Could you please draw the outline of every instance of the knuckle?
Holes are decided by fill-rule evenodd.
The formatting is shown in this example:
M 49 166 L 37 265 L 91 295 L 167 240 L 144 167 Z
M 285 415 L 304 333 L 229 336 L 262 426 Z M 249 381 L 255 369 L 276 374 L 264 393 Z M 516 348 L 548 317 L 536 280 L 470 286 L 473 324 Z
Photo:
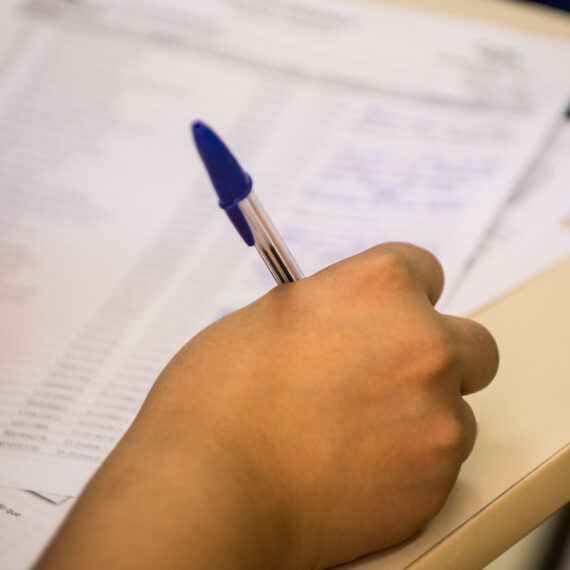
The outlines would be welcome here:
M 484 350 L 489 369 L 489 373 L 492 378 L 495 375 L 499 367 L 500 357 L 498 345 L 496 340 L 489 330 L 483 325 L 475 321 L 471 321 L 473 329 L 476 334 L 475 338 L 473 342 L 482 347 Z
M 466 442 L 466 431 L 464 423 L 454 415 L 450 413 L 440 415 L 433 428 L 433 436 L 432 441 L 433 447 L 437 454 L 442 456 L 442 459 L 454 460 L 463 454 Z
M 449 494 L 451 485 L 448 484 L 444 485 L 431 485 L 429 496 L 425 499 L 420 512 L 420 516 L 423 524 L 422 526 L 429 522 L 433 517 L 439 513 L 445 504 Z
M 423 378 L 429 382 L 438 381 L 452 374 L 457 370 L 460 359 L 460 352 L 451 334 L 440 326 L 436 326 L 429 330 L 425 331 L 417 343 L 418 364 L 423 372 Z
M 366 269 L 363 274 L 365 281 L 380 284 L 385 288 L 392 290 L 399 290 L 406 289 L 412 285 L 413 281 L 413 272 L 408 259 L 402 252 L 395 248 L 374 248 L 370 251 L 373 253 L 367 261 Z
M 467 437 L 466 429 L 460 420 L 451 414 L 444 413 L 436 417 L 429 425 L 424 443 L 426 454 L 425 468 L 426 483 L 429 487 L 430 491 L 429 495 L 424 498 L 422 515 L 427 519 L 432 518 L 443 506 L 457 478 L 461 464 L 466 457 Z

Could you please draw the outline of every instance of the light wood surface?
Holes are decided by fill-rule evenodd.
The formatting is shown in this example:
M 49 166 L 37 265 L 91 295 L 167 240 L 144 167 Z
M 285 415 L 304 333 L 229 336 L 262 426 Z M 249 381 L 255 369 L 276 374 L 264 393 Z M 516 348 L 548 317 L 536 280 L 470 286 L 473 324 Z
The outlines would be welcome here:
M 539 34 L 554 36 L 570 39 L 570 15 L 560 10 L 536 4 L 513 0 L 432 0 L 428 2 L 417 0 L 389 0 L 390 3 L 451 14 L 489 22 L 493 22 Z

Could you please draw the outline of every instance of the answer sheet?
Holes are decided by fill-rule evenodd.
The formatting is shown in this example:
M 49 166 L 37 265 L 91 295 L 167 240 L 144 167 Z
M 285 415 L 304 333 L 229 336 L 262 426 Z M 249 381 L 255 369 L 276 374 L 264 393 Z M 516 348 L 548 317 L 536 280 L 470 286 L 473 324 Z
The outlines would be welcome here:
M 159 371 L 189 338 L 212 321 L 258 297 L 274 285 L 256 252 L 243 244 L 216 204 L 216 199 L 187 132 L 188 123 L 199 117 L 221 133 L 254 180 L 254 187 L 306 275 L 384 240 L 409 240 L 432 250 L 443 261 L 450 296 L 503 206 L 557 126 L 570 94 L 564 64 L 570 55 L 569 45 L 483 25 L 371 3 L 323 1 L 102 1 L 27 0 L 19 3 L 0 42 L 0 216 L 0 320 L 0 485 L 75 497 L 131 422 Z M 401 42 L 401 36 L 416 38 L 414 43 Z
M 466 273 L 446 305 L 446 310 L 452 313 L 471 313 L 500 297 L 570 254 L 570 227 L 567 221 L 566 206 L 570 197 L 570 120 L 565 120 L 552 140 L 506 203 L 486 238 L 476 252 Z
M 413 241 L 433 251 L 444 263 L 449 291 L 532 156 L 541 148 L 566 102 L 568 92 L 554 63 L 535 68 L 538 54 L 563 47 L 468 24 L 446 39 L 447 22 L 426 14 L 419 20 L 397 10 L 341 3 L 307 2 L 301 26 L 296 11 L 281 3 L 169 2 L 164 4 L 96 1 L 73 4 L 37 0 L 24 3 L 12 42 L 4 46 L 5 61 L 0 164 L 2 179 L 3 250 L 2 319 L 11 325 L 2 331 L 2 484 L 75 496 L 132 420 L 157 373 L 179 346 L 210 321 L 256 298 L 272 285 L 254 251 L 246 249 L 219 210 L 187 133 L 187 124 L 197 116 L 211 123 L 230 143 L 253 178 L 260 195 L 306 274 L 384 240 Z M 400 50 L 396 32 L 415 30 L 420 43 L 426 19 L 443 30 L 421 55 L 438 63 L 429 77 L 418 78 L 416 56 Z M 471 74 L 463 90 L 456 80 L 459 71 Z M 376 30 L 391 30 L 380 42 Z M 527 81 L 531 72 L 541 81 Z M 387 74 L 394 91 L 386 89 Z
M 0 563 L 6 570 L 25 570 L 30 568 L 51 538 L 55 530 L 63 520 L 73 504 L 73 499 L 69 498 L 56 501 L 50 501 L 31 492 L 8 488 L 0 486 Z

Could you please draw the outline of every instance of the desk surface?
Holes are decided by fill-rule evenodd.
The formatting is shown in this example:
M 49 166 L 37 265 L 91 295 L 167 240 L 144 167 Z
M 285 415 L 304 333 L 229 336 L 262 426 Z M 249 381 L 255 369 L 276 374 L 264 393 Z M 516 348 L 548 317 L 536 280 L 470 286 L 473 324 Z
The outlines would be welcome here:
M 475 314 L 474 318 L 486 325 L 497 339 L 501 355 L 501 368 L 493 384 L 484 391 L 468 398 L 479 420 L 478 441 L 474 451 L 464 466 L 459 481 L 444 510 L 420 536 L 410 543 L 382 554 L 366 558 L 346 567 L 372 570 L 408 566 L 416 570 L 477 569 L 483 567 L 519 540 L 570 499 L 570 417 L 568 413 L 570 398 L 570 358 L 568 351 L 570 332 L 568 301 L 570 286 L 570 257 L 556 266 Z M 570 15 L 553 9 L 501 0 L 435 0 L 429 3 L 430 9 L 499 23 L 538 33 L 570 38 Z M 452 530 L 450 522 L 459 511 L 471 513 L 468 520 Z M 429 8 L 417 0 L 391 0 L 396 4 Z M 433 536 L 438 533 L 445 538 L 433 546 Z
M 432 0 L 428 3 L 417 0 L 389 0 L 390 3 L 447 13 L 490 22 L 494 22 L 535 33 L 561 37 L 570 39 L 570 15 L 558 10 L 541 5 L 533 4 L 515 0 L 463 0 L 459 2 L 452 0 Z

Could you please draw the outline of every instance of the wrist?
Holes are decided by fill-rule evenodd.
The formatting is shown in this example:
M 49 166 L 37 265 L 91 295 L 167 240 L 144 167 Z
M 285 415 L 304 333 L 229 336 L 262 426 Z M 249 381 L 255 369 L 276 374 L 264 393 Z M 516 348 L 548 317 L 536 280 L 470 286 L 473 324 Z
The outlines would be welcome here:
M 204 433 L 202 429 L 190 430 L 187 423 L 177 431 L 173 422 L 170 429 L 176 431 L 161 441 L 151 442 L 152 450 L 141 449 L 140 462 L 148 463 L 148 457 L 154 457 L 154 465 L 147 465 L 149 486 L 160 490 L 162 497 L 149 501 L 148 507 L 151 512 L 160 513 L 170 519 L 161 526 L 165 542 L 176 536 L 176 542 L 168 545 L 168 551 L 181 553 L 186 565 L 206 570 L 225 568 L 250 570 L 271 568 L 286 569 L 295 567 L 291 559 L 295 550 L 291 519 L 278 490 L 258 471 L 258 466 L 250 462 L 228 441 L 220 441 L 218 436 Z M 151 487 L 145 495 L 153 493 Z M 162 565 L 171 568 L 175 566 Z
M 186 549 L 186 560 L 192 560 L 192 567 L 204 569 L 215 569 L 250 570 L 272 568 L 284 570 L 299 567 L 294 563 L 295 543 L 292 519 L 278 490 L 260 474 L 257 468 L 238 454 L 215 441 L 209 441 L 204 444 L 183 446 L 174 452 L 169 451 L 166 461 L 170 462 L 170 467 L 164 477 L 164 483 L 172 485 L 173 479 L 179 482 L 169 490 L 170 500 L 180 514 L 175 526 L 185 529 L 177 548 Z
M 139 426 L 136 422 L 91 481 L 55 540 L 39 563 L 38 570 L 53 568 L 60 570 L 80 567 L 87 570 L 105 567 L 111 569 L 136 567 L 140 570 L 159 568 L 185 568 L 247 570 L 274 568 L 278 570 L 298 567 L 294 561 L 295 551 L 291 520 L 270 485 L 242 459 L 234 455 L 235 451 L 198 432 L 176 430 L 175 421 L 165 430 L 152 421 Z

